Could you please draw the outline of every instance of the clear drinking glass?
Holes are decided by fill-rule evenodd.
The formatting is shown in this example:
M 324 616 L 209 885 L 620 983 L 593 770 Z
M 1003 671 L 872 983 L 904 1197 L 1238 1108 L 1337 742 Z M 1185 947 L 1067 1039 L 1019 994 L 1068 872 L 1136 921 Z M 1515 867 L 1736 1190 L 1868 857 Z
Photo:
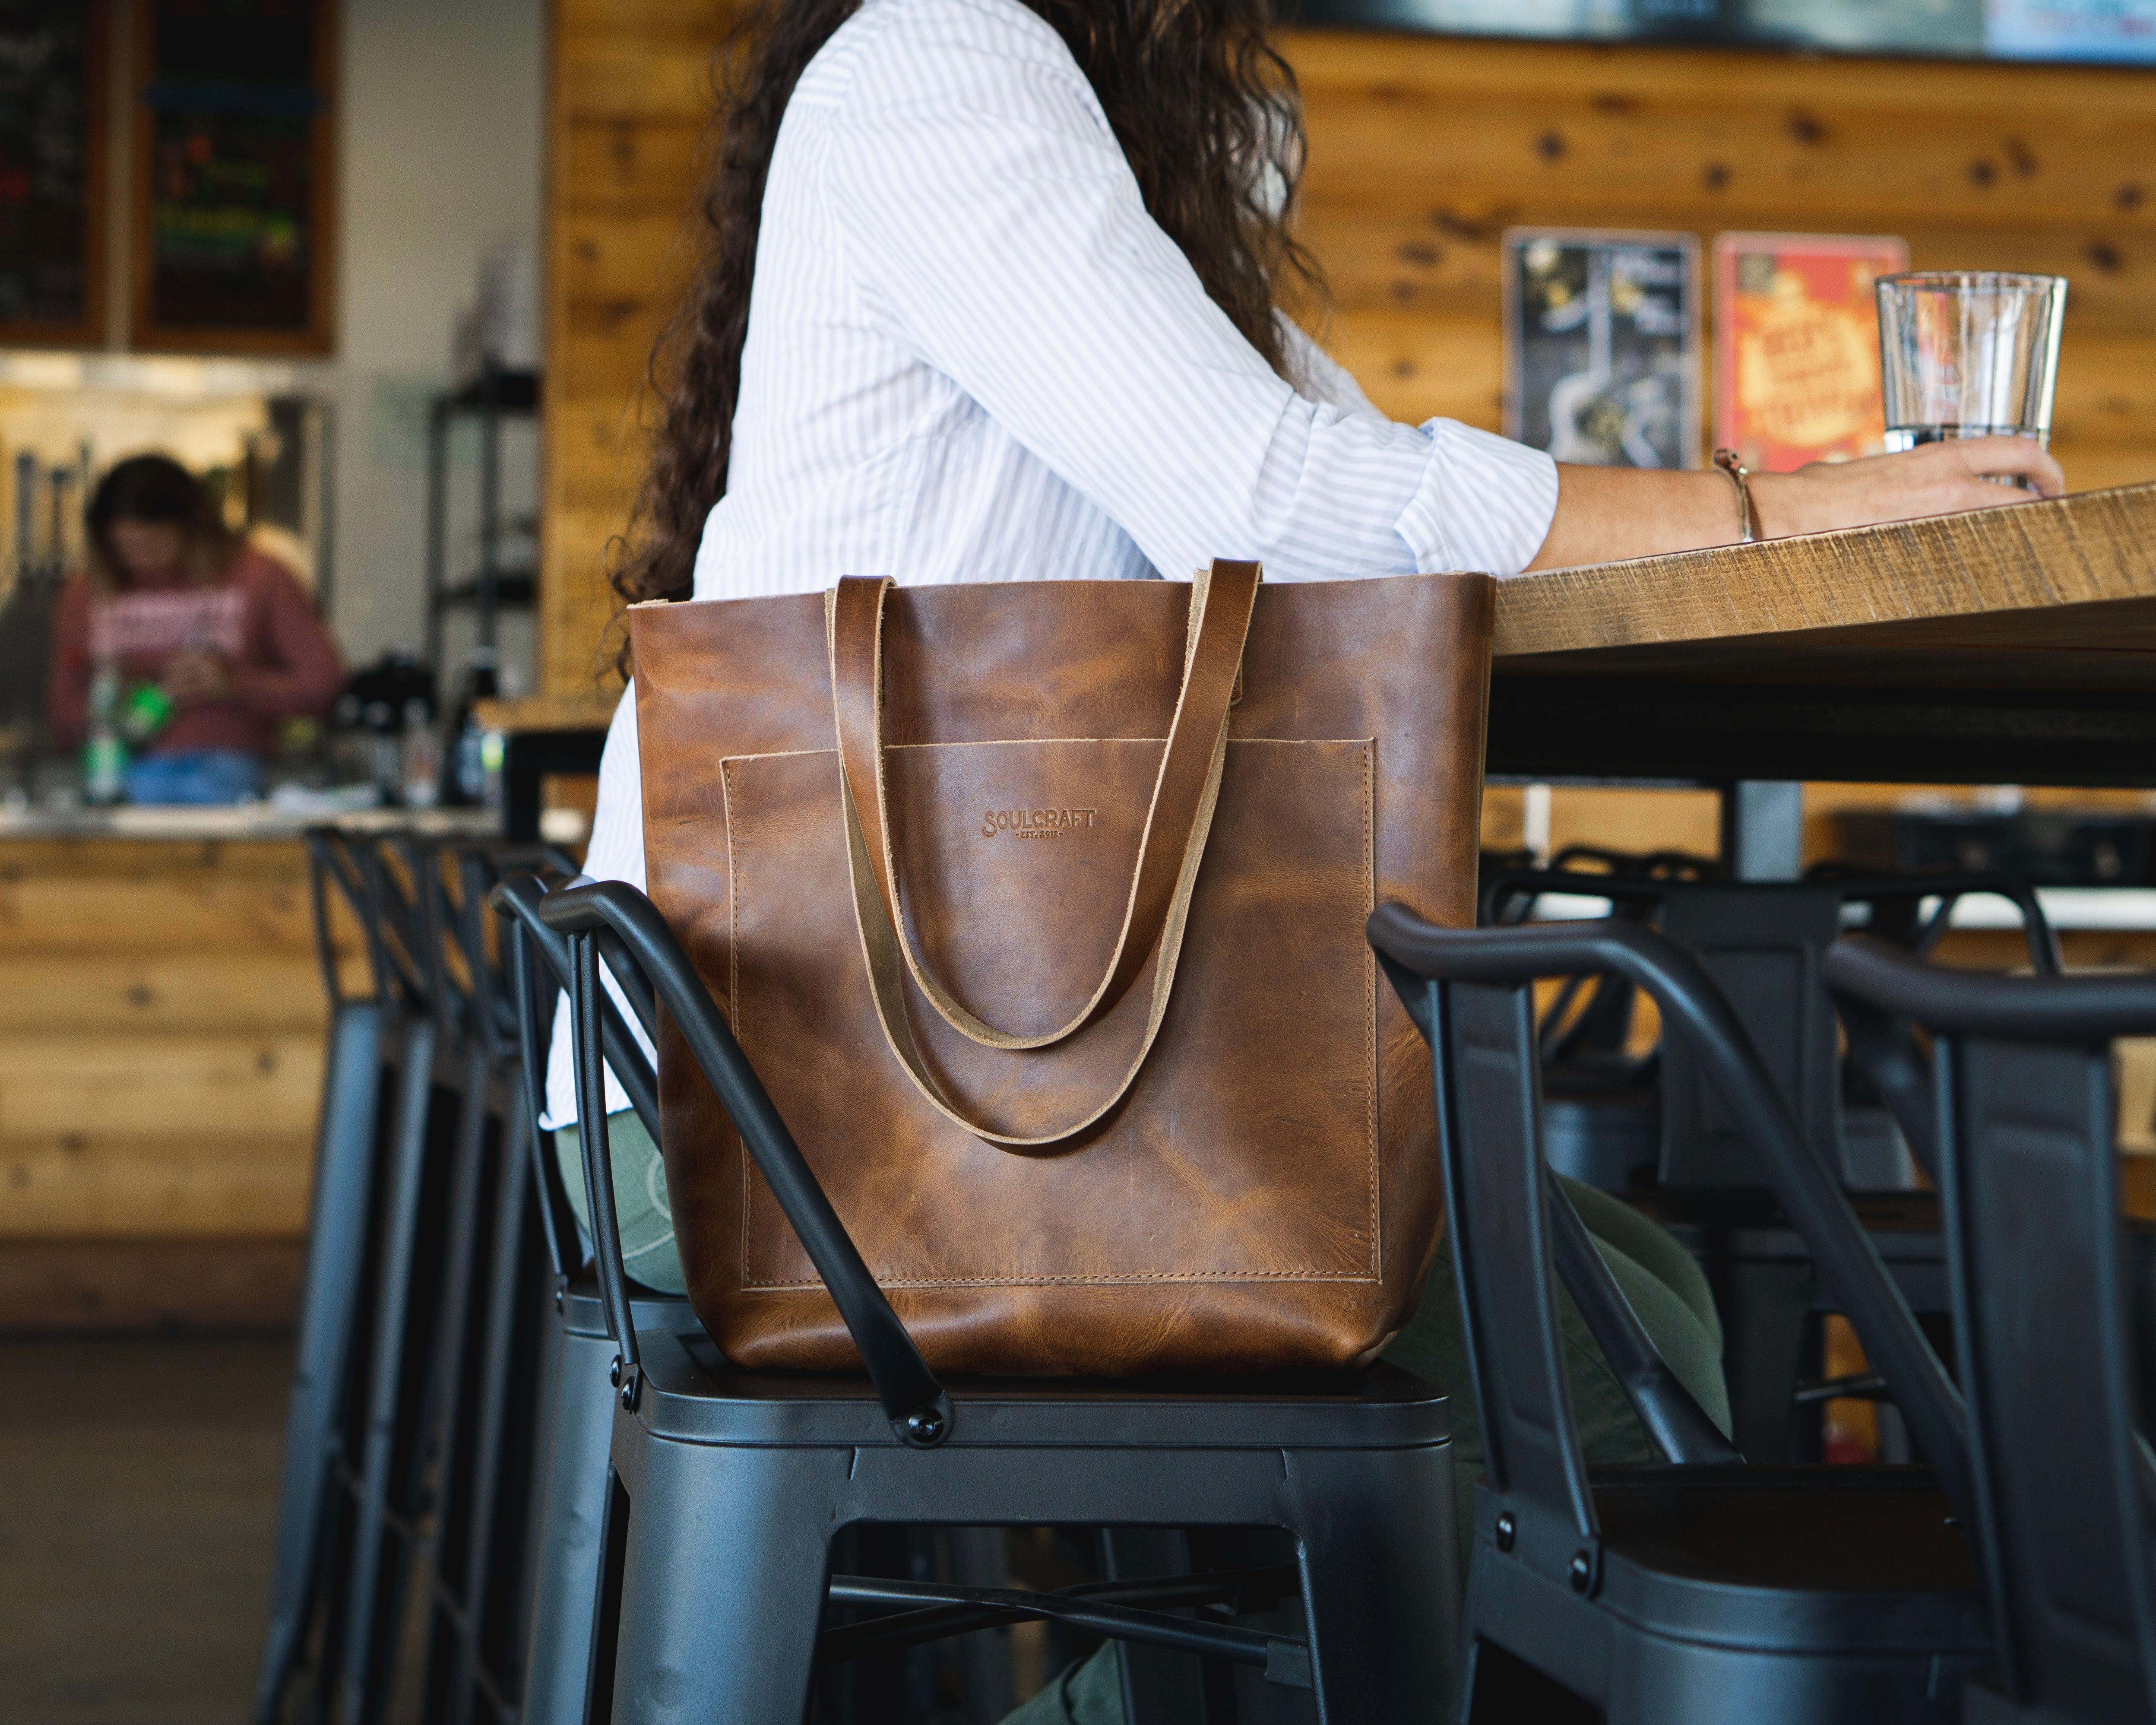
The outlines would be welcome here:
M 1890 452 L 1946 439 L 1994 435 L 2027 436 L 2048 447 L 2067 281 L 2063 276 L 1989 271 L 1933 271 L 1887 275 L 1876 281 L 1886 445 Z

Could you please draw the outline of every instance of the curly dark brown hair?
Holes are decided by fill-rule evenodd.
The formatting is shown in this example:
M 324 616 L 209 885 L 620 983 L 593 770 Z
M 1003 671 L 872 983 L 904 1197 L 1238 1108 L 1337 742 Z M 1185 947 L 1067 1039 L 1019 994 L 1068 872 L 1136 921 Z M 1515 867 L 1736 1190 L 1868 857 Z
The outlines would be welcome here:
M 1187 255 L 1210 297 L 1276 370 L 1284 363 L 1275 304 L 1290 292 L 1314 300 L 1322 290 L 1316 267 L 1285 226 L 1301 170 L 1304 139 L 1293 72 L 1267 41 L 1267 0 L 1024 0 L 1061 34 L 1091 85 L 1139 183 L 1148 213 Z M 803 69 L 858 7 L 860 0 L 757 0 L 720 49 L 720 96 L 706 146 L 709 167 L 696 210 L 702 260 L 653 358 L 649 383 L 660 408 L 646 475 L 628 536 L 619 543 L 611 581 L 624 602 L 687 598 L 706 516 L 725 491 L 764 190 L 782 116 Z

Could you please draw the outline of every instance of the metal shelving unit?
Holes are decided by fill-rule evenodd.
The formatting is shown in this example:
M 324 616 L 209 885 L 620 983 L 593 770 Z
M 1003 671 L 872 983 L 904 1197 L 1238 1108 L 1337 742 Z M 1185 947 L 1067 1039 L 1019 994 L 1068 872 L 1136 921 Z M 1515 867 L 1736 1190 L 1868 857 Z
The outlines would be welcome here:
M 536 371 L 503 369 L 490 364 L 473 381 L 435 398 L 431 404 L 429 425 L 426 657 L 428 664 L 441 672 L 444 617 L 452 609 L 470 609 L 475 615 L 479 647 L 496 648 L 499 614 L 504 609 L 531 609 L 536 601 L 536 571 L 529 566 L 504 567 L 501 563 L 501 429 L 505 418 L 536 416 L 541 400 L 541 378 Z M 476 418 L 480 427 L 480 525 L 477 566 L 470 574 L 450 582 L 447 572 L 449 449 L 451 426 L 459 417 Z

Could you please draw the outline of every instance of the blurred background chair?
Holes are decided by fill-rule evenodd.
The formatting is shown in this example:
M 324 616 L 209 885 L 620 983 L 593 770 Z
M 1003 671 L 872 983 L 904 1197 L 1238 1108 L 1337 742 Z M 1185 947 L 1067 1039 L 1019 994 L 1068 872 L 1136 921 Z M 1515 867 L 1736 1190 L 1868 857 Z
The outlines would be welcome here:
M 1855 1212 L 1906 1298 L 1942 1348 L 1948 1348 L 1945 1252 L 1935 1194 L 1923 1189 L 1926 1150 L 1903 1131 L 1910 1084 L 1922 1087 L 1921 1056 L 1902 1027 L 1883 1024 L 1842 1053 L 1840 1029 L 1819 973 L 1820 959 L 1851 917 L 1920 952 L 1934 946 L 1963 896 L 1995 893 L 2020 909 L 2032 967 L 2056 973 L 2058 946 L 2031 888 L 2003 874 L 1895 875 L 1830 868 L 1797 883 L 1729 883 L 1703 860 L 1670 852 L 1637 857 L 1580 847 L 1560 855 L 1550 870 L 1496 870 L 1484 888 L 1484 921 L 1513 924 L 1551 901 L 1577 915 L 1582 901 L 1606 901 L 1618 916 L 1656 927 L 1695 957 L 1722 989 L 1794 1113 L 1804 1140 L 1845 1188 Z M 1723 1321 L 1726 1368 L 1737 1442 L 1754 1460 L 1820 1460 L 1825 1404 L 1844 1395 L 1881 1400 L 1881 1450 L 1887 1459 L 1910 1460 L 1907 1435 L 1876 1372 L 1828 1373 L 1824 1322 L 1835 1308 L 1810 1252 L 1760 1181 L 1755 1154 L 1704 1081 L 1696 1052 L 1680 1039 L 1637 1047 L 1637 993 L 1623 978 L 1567 978 L 1543 1020 L 1543 1080 L 1553 1093 L 1545 1128 L 1553 1166 L 1620 1195 L 1676 1235 L 1707 1271 Z
M 1999 1637 L 1999 1664 L 1966 1686 L 1962 1717 L 1972 1725 L 2080 1725 L 2156 1718 L 2156 1584 L 2150 1544 L 2156 1470 L 2141 1424 L 2128 1239 L 2120 1218 L 2112 1044 L 2117 1036 L 2156 1034 L 2156 976 L 2004 977 L 1932 967 L 1875 941 L 1845 940 L 1826 956 L 1825 977 L 1836 993 L 1861 1010 L 1912 1019 L 1932 1032 L 1938 1068 L 1937 1141 L 1951 1257 L 1954 1329 L 1969 1415 L 1975 1532 Z
M 543 1296 L 544 1203 L 524 1176 L 525 1122 L 507 992 L 487 941 L 485 891 L 505 860 L 567 869 L 557 853 L 439 844 L 413 829 L 323 829 L 309 835 L 315 906 L 333 1011 L 308 1270 L 290 1415 L 270 1620 L 256 1693 L 258 1719 L 281 1717 L 303 1663 L 312 1707 L 357 1724 L 384 1716 L 396 1676 L 408 1597 L 424 1572 L 430 1626 L 421 1694 L 428 1720 L 513 1717 L 521 1656 L 514 1584 L 529 1493 L 535 1325 L 528 1314 Z M 331 901 L 341 898 L 362 927 L 373 988 L 365 999 L 343 996 L 326 932 Z
M 1829 1169 L 1815 1153 L 1731 1006 L 1701 966 L 1673 942 L 1634 923 L 1610 921 L 1471 931 L 1440 930 L 1389 904 L 1371 917 L 1371 937 L 1392 983 L 1431 1045 L 1454 1255 L 1488 1464 L 1477 1497 L 1466 1614 L 1462 1721 L 1536 1717 L 1619 1721 L 1880 1719 L 1941 1720 L 1954 1717 L 1952 1676 L 1988 1658 L 1990 1643 L 1974 1564 L 1955 1521 L 1968 1497 L 1965 1433 L 1960 1401 Z M 1532 988 L 1541 978 L 1614 973 L 1647 992 L 1662 1012 L 1666 1051 L 1681 1040 L 1779 1203 L 1893 1387 L 1935 1468 L 1671 1467 L 1589 1470 L 1575 1439 L 1557 1320 L 1553 1241 L 1564 1239 L 1540 1136 L 1540 1068 Z

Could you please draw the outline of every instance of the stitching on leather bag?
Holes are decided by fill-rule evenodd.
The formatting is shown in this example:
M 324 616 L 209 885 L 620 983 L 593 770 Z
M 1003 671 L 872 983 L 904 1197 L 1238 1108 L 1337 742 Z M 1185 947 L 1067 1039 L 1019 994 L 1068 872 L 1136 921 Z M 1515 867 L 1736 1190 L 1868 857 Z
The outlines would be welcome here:
M 735 840 L 733 781 L 734 758 L 727 757 L 720 762 L 728 869 L 729 958 L 729 1021 L 738 1046 L 744 1046 L 739 983 L 741 876 Z M 740 1263 L 746 1271 L 751 1245 L 751 1187 L 748 1153 L 737 1132 L 733 1131 L 742 1172 Z M 729 1131 L 732 1126 L 721 1107 L 721 1115 Z
M 1378 1233 L 1381 1150 L 1378 1137 L 1374 959 L 1366 942 L 1363 945 L 1366 1072 L 1366 1136 L 1371 1267 L 1368 1272 L 1324 1271 L 1308 1266 L 1272 1270 L 1239 1269 L 1044 1276 L 1009 1271 L 965 1277 L 909 1278 L 875 1277 L 884 1288 L 922 1291 L 995 1286 L 1099 1286 L 1208 1281 L 1293 1281 L 1322 1284 L 1382 1283 L 1382 1259 Z M 737 859 L 733 814 L 733 767 L 742 762 L 838 752 L 826 749 L 774 752 L 771 754 L 726 757 L 721 763 L 726 809 L 729 870 L 730 989 L 737 1038 L 747 1047 L 739 1008 L 740 911 L 745 894 Z M 1298 746 L 1358 743 L 1363 773 L 1362 805 L 1363 905 L 1366 916 L 1374 896 L 1373 783 L 1374 740 L 1368 738 L 1231 738 L 1235 743 Z M 780 1281 L 752 1280 L 751 1271 L 752 1166 L 745 1153 L 742 1157 L 742 1227 L 740 1292 L 779 1294 L 822 1289 L 820 1277 Z M 970 745 L 897 745 L 901 747 L 935 747 L 1092 741 L 1112 742 L 1143 742 L 1149 739 L 981 739 Z
M 1366 1092 L 1368 1109 L 1370 1250 L 1372 1277 L 1383 1281 L 1380 1223 L 1381 1151 L 1378 1117 L 1378 1079 L 1376 1040 L 1376 983 L 1373 951 L 1366 939 L 1363 943 L 1366 1029 Z M 1373 845 L 1373 773 L 1375 739 L 1365 739 L 1362 752 L 1363 773 L 1363 870 L 1365 891 L 1366 916 L 1374 906 L 1374 865 Z

